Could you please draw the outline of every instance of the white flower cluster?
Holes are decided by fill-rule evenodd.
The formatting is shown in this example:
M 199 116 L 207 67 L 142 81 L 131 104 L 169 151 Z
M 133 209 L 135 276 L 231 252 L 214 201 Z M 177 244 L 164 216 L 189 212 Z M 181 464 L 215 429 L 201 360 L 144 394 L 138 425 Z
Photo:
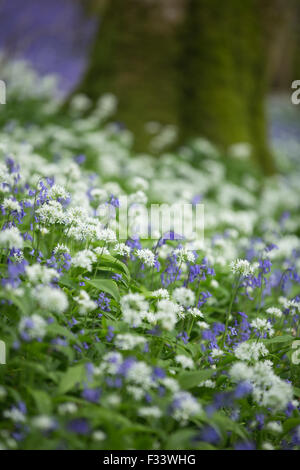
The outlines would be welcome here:
M 79 295 L 79 296 L 74 297 L 74 300 L 78 303 L 79 307 L 79 314 L 86 314 L 91 311 L 95 310 L 97 307 L 97 303 L 91 299 L 88 293 L 84 290 L 80 290 Z
M 254 274 L 258 266 L 258 264 L 256 263 L 252 265 L 251 264 L 248 260 L 242 259 L 236 259 L 230 263 L 230 266 L 231 270 L 234 274 L 238 274 L 245 277 L 249 276 Z
M 20 232 L 18 228 L 16 227 L 10 227 L 12 228 L 7 228 L 4 230 L 0 231 L 0 246 L 6 248 L 13 249 L 11 248 L 21 249 L 23 248 L 24 242 Z
M 193 369 L 194 367 L 194 362 L 192 359 L 185 355 L 178 355 L 175 357 L 175 361 L 182 366 L 183 369 Z
M 185 247 L 181 248 L 177 248 L 173 251 L 176 256 L 178 264 L 180 265 L 184 262 L 194 263 L 195 261 L 195 256 L 193 252 Z
M 80 251 L 79 250 L 76 254 L 72 259 L 72 262 L 73 266 L 82 268 L 90 272 L 92 269 L 93 263 L 97 262 L 97 258 L 94 252 L 93 251 L 87 249 Z
M 64 187 L 60 185 L 56 184 L 54 184 L 51 188 L 49 192 L 49 194 L 50 198 L 55 199 L 59 199 L 66 200 L 70 198 L 70 193 L 68 193 Z
M 126 334 L 118 334 L 115 339 L 115 344 L 118 349 L 125 350 L 130 350 L 140 345 L 144 345 L 146 342 L 146 338 L 140 335 L 135 335 L 128 333 Z
M 2 206 L 6 211 L 11 212 L 15 212 L 20 213 L 22 209 L 21 208 L 20 204 L 16 200 L 9 198 L 5 198 L 2 204 Z
M 153 252 L 149 249 L 139 249 L 137 250 L 136 250 L 135 254 L 146 266 L 153 267 L 155 264 L 155 256 Z
M 121 302 L 120 300 L 122 314 L 124 321 L 132 326 L 136 327 L 141 325 L 142 321 L 147 314 L 149 309 L 149 304 L 141 294 L 135 293 L 131 293 L 122 297 Z
M 274 333 L 274 330 L 271 323 L 266 319 L 264 318 L 260 318 L 258 317 L 250 322 L 251 327 L 256 329 L 262 334 L 266 334 L 271 337 Z
M 30 265 L 26 266 L 25 270 L 29 281 L 33 284 L 37 284 L 41 283 L 44 284 L 48 284 L 55 278 L 59 278 L 59 273 L 53 268 L 49 268 L 38 263 L 37 263 Z
M 161 288 L 157 290 L 152 292 L 151 295 L 153 297 L 161 299 L 169 299 L 169 293 L 167 289 Z
M 174 406 L 173 415 L 174 419 L 182 422 L 186 422 L 189 418 L 193 416 L 200 415 L 203 411 L 201 406 L 199 402 L 188 392 L 184 391 L 180 391 L 174 394 Z
M 130 254 L 131 250 L 129 246 L 128 246 L 124 243 L 116 243 L 115 247 L 114 245 L 114 250 L 118 255 L 122 256 L 126 256 L 126 257 L 130 256 Z
M 173 330 L 179 318 L 182 313 L 182 307 L 175 303 L 171 301 L 166 299 L 162 299 L 157 302 L 157 311 L 154 316 L 154 321 L 159 321 L 163 329 L 169 331 Z
M 270 307 L 266 309 L 266 313 L 267 313 L 277 318 L 281 318 L 283 314 L 281 310 L 278 308 L 274 307 Z
M 51 288 L 50 286 L 46 286 L 40 285 L 35 288 L 32 293 L 33 297 L 36 299 L 39 304 L 40 308 L 41 308 L 45 311 L 49 311 L 55 313 L 61 314 L 67 310 L 69 304 L 68 299 L 65 293 L 61 289 L 55 288 Z
M 46 322 L 41 316 L 37 314 L 33 314 L 32 316 L 26 316 L 22 317 L 19 323 L 19 331 L 20 333 L 24 333 L 28 335 L 30 339 L 42 338 L 45 336 L 46 332 L 47 323 Z
M 62 206 L 59 201 L 53 200 L 48 201 L 50 202 L 44 204 L 36 210 L 36 214 L 37 214 L 41 222 L 46 225 L 63 224 L 67 224 L 67 218 Z

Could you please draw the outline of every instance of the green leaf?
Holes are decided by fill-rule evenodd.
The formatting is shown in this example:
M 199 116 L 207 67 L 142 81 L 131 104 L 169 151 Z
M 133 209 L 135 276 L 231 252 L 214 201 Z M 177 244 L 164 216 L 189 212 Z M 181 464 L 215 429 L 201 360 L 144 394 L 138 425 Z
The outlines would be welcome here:
M 244 427 L 238 423 L 233 421 L 227 416 L 224 415 L 220 413 L 215 413 L 212 418 L 211 422 L 213 423 L 211 424 L 216 424 L 219 429 L 225 437 L 227 435 L 228 431 L 230 431 L 234 433 L 241 438 L 245 440 L 249 439 L 248 438 L 248 435 Z
M 37 407 L 38 411 L 42 414 L 49 414 L 51 413 L 52 405 L 50 396 L 44 391 L 42 390 L 38 390 L 28 389 L 31 394 L 32 395 Z
M 89 285 L 95 288 L 100 291 L 103 291 L 109 294 L 110 294 L 118 303 L 120 299 L 120 295 L 119 290 L 117 285 L 113 280 L 107 279 L 95 279 L 88 281 L 88 285 Z
M 62 276 L 59 280 L 59 284 L 65 287 L 67 287 L 71 289 L 77 289 L 78 287 L 77 283 L 67 276 Z
M 85 377 L 85 364 L 79 364 L 77 365 L 72 367 L 67 370 L 63 376 L 61 381 L 59 385 L 58 391 L 61 395 L 67 392 L 75 386 L 76 384 L 81 382 Z
M 181 450 L 189 448 L 192 446 L 192 439 L 195 435 L 196 433 L 195 429 L 182 429 L 180 430 L 175 432 L 170 435 L 166 443 L 165 449 L 174 450 Z
M 286 433 L 300 425 L 300 418 L 289 418 L 291 419 L 287 419 L 283 424 L 283 429 L 285 435 Z
M 295 387 L 293 388 L 294 394 L 294 395 L 298 397 L 299 399 L 300 397 L 300 388 Z
M 128 267 L 122 262 L 116 258 L 110 255 L 102 255 L 100 258 L 100 263 L 101 265 L 99 269 L 104 266 L 108 266 L 112 268 L 115 271 L 120 271 L 124 274 L 128 281 L 130 280 L 130 273 Z
M 186 372 L 181 373 L 178 378 L 178 380 L 182 388 L 186 390 L 190 389 L 199 385 L 199 383 L 208 379 L 217 371 L 213 369 L 205 369 L 205 370 Z
M 51 324 L 49 324 L 47 328 L 49 334 L 64 336 L 67 338 L 72 340 L 76 339 L 74 334 L 68 329 L 67 328 L 62 326 L 55 323 Z

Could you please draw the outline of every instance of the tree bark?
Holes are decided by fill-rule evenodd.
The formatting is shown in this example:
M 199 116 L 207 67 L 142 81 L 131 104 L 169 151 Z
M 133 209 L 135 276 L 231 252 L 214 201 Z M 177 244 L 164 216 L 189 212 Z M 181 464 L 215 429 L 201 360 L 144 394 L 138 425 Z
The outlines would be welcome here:
M 264 104 L 267 85 L 263 41 L 263 29 L 260 16 L 259 0 L 229 0 L 222 2 L 215 0 L 190 0 L 183 35 L 184 52 L 182 56 L 181 70 L 183 71 L 181 82 L 180 126 L 184 138 L 201 134 L 222 146 L 225 149 L 233 143 L 246 142 L 251 144 L 255 159 L 266 173 L 272 173 L 275 169 L 272 157 L 268 148 L 266 134 L 266 122 Z

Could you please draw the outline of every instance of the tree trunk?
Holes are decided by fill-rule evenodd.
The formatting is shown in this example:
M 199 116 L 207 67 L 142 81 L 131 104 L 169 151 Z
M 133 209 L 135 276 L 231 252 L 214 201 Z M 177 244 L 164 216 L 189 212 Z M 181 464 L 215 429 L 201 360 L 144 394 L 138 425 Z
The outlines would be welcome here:
M 149 134 L 145 130 L 145 122 L 158 121 L 163 124 L 177 124 L 178 90 L 176 62 L 179 51 L 179 46 L 176 36 L 176 29 L 183 16 L 183 6 L 186 0 L 110 0 L 104 13 L 91 56 L 90 66 L 78 91 L 84 92 L 93 99 L 97 99 L 101 93 L 111 92 L 115 94 L 119 101 L 117 119 L 123 122 L 135 135 L 135 146 L 137 150 L 146 150 L 150 139 Z

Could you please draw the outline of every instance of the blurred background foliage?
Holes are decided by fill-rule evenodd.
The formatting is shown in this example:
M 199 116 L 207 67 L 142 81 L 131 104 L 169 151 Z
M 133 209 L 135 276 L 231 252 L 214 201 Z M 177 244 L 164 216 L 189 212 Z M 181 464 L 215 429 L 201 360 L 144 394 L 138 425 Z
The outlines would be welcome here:
M 119 125 L 130 129 L 135 134 L 135 150 L 147 152 L 155 125 L 164 125 L 171 135 L 169 149 L 197 136 L 203 136 L 219 145 L 225 155 L 231 145 L 246 142 L 251 144 L 253 160 L 265 174 L 273 174 L 277 168 L 271 149 L 278 144 L 286 147 L 288 142 L 300 140 L 299 108 L 290 102 L 292 80 L 300 79 L 300 2 L 296 0 L 227 0 L 223 2 L 216 0 L 42 0 L 0 0 L 1 21 L 0 40 L 3 61 L 22 57 L 30 61 L 41 75 L 55 73 L 59 78 L 59 89 L 66 105 L 74 93 L 85 93 L 95 104 L 102 93 L 112 92 L 118 99 L 118 110 L 115 118 Z

